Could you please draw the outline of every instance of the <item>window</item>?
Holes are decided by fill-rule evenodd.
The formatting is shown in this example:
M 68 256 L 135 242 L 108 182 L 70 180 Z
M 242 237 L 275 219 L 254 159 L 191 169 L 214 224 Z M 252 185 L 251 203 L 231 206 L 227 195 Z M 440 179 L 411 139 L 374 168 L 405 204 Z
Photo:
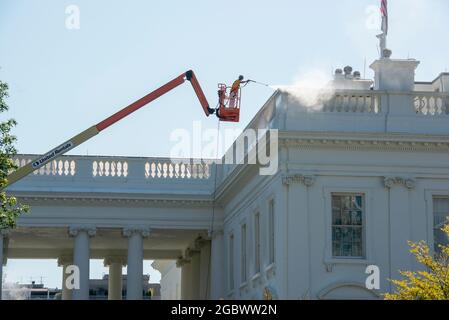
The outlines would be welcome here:
M 360 194 L 332 194 L 332 256 L 337 257 L 364 258 L 364 195 Z
M 231 234 L 229 240 L 229 286 L 230 290 L 233 290 L 234 288 L 234 234 Z
M 434 239 L 434 247 L 435 253 L 440 253 L 439 245 L 445 245 L 449 244 L 449 240 L 447 236 L 441 229 L 447 221 L 447 217 L 449 216 L 449 198 L 433 198 L 433 217 L 434 221 L 433 225 Z
M 254 217 L 254 241 L 255 261 L 255 273 L 259 273 L 260 271 L 260 258 L 261 254 L 260 241 L 260 214 L 261 213 L 257 212 Z
M 273 199 L 269 201 L 268 224 L 269 248 L 269 264 L 273 264 L 275 261 L 275 226 L 274 205 L 274 201 Z
M 242 224 L 241 235 L 241 282 L 246 282 L 247 280 L 247 228 L 246 224 Z

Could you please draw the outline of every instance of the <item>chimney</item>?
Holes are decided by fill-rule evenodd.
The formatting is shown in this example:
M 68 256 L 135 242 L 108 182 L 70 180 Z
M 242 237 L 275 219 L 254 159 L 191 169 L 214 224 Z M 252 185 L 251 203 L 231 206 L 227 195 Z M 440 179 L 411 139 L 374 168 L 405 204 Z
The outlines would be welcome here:
M 415 71 L 420 62 L 414 59 L 389 59 L 391 52 L 385 56 L 387 57 L 375 61 L 370 67 L 375 73 L 375 82 L 374 89 L 377 90 L 393 91 L 398 92 L 407 92 L 414 91 L 415 81 Z

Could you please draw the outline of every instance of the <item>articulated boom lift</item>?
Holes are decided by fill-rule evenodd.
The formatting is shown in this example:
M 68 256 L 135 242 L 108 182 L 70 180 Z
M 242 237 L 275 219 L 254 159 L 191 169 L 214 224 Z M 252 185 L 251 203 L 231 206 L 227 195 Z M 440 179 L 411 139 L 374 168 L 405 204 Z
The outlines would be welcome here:
M 104 120 L 82 132 L 55 148 L 24 166 L 13 172 L 7 177 L 8 185 L 13 184 L 51 161 L 95 136 L 102 131 L 117 122 L 168 92 L 182 84 L 187 80 L 190 82 L 197 96 L 205 114 L 208 116 L 214 113 L 215 109 L 210 108 L 209 104 L 193 71 L 189 70 L 152 92 L 112 115 Z M 239 104 L 236 112 L 229 111 L 225 118 L 217 114 L 221 121 L 226 121 L 239 122 Z

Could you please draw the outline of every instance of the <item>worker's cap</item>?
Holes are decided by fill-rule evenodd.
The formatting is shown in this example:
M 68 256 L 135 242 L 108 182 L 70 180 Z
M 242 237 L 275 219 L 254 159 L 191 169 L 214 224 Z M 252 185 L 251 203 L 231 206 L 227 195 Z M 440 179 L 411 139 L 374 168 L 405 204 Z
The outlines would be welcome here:
M 243 74 L 242 76 L 241 74 L 239 77 L 239 80 L 243 80 L 244 78 Z

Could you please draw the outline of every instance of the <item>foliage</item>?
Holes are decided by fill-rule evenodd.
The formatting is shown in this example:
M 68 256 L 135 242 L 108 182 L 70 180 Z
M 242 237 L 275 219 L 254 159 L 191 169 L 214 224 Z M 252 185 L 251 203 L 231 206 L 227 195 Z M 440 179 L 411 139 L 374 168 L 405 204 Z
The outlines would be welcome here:
M 0 230 L 3 229 L 14 228 L 16 224 L 16 220 L 19 215 L 29 210 L 28 206 L 20 205 L 15 197 L 6 194 L 3 190 L 7 185 L 7 177 L 9 173 L 17 168 L 13 162 L 12 157 L 16 154 L 16 150 L 14 144 L 16 141 L 16 137 L 11 134 L 11 130 L 17 123 L 13 118 L 5 121 L 0 121 L 0 200 L 1 204 L 0 209 Z M 0 114 L 9 110 L 5 100 L 8 96 L 8 85 L 0 80 Z
M 410 252 L 414 255 L 418 262 L 425 266 L 425 271 L 415 271 L 417 272 L 406 271 L 400 272 L 404 279 L 402 280 L 391 280 L 396 287 L 396 292 L 392 294 L 385 294 L 385 300 L 449 300 L 449 244 L 445 245 L 439 245 L 440 253 L 432 255 L 428 245 L 423 241 L 416 243 L 408 242 L 411 248 Z M 442 229 L 449 238 L 449 217 L 448 222 Z

